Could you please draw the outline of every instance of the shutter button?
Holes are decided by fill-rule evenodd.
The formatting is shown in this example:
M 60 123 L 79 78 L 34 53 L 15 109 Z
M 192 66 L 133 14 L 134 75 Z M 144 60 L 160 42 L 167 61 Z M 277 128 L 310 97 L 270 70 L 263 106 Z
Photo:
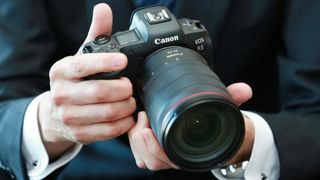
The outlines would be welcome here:
M 105 35 L 99 35 L 101 36 L 97 36 L 94 41 L 95 44 L 101 45 L 105 44 L 109 42 L 111 38 L 109 36 Z

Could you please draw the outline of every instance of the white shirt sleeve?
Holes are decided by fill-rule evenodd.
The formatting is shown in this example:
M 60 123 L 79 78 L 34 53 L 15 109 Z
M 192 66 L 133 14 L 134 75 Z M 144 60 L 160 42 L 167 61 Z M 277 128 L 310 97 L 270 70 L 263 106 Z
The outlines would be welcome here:
M 246 111 L 242 111 L 242 113 L 249 117 L 253 122 L 255 129 L 255 137 L 254 141 L 253 150 L 250 158 L 246 168 L 244 172 L 244 179 L 250 180 L 265 179 L 269 179 L 274 180 L 279 179 L 280 171 L 280 163 L 278 154 L 271 129 L 265 120 L 260 116 L 258 114 Z M 211 172 L 219 179 L 224 180 L 231 179 L 227 177 L 220 169 L 216 169 Z
M 60 158 L 53 162 L 49 163 L 49 157 L 44 146 L 42 141 L 38 124 L 38 107 L 40 99 L 43 94 L 41 94 L 31 101 L 31 102 L 27 108 L 24 118 L 23 127 L 22 148 L 22 152 L 24 157 L 28 175 L 30 179 L 43 179 L 55 170 L 60 167 L 71 161 L 80 151 L 83 145 L 77 144 L 64 153 Z

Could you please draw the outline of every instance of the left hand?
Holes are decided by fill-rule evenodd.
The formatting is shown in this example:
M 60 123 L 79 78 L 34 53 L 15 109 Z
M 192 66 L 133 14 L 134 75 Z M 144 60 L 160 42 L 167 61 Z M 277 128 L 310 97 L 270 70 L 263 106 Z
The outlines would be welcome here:
M 136 163 L 139 168 L 148 169 L 155 171 L 165 169 L 169 169 L 171 168 L 178 169 L 178 167 L 170 161 L 155 136 L 152 129 L 150 127 L 149 121 L 144 110 L 138 114 L 138 120 L 134 127 L 128 133 L 130 144 Z
M 146 168 L 154 171 L 173 168 L 175 169 L 179 169 L 179 167 L 172 163 L 166 155 L 163 149 L 159 143 L 153 132 L 151 128 L 145 112 L 144 111 L 139 113 L 137 122 L 133 128 L 128 133 L 130 144 L 136 163 L 139 168 Z M 241 161 L 245 159 L 250 156 L 252 150 L 254 137 L 254 128 L 252 123 L 250 119 L 244 116 L 245 122 L 245 128 L 246 128 L 244 141 L 238 152 L 236 154 L 228 163 L 236 163 Z M 244 83 L 236 83 L 231 85 L 227 88 L 233 99 L 235 104 L 238 106 L 247 101 L 252 97 L 252 92 L 251 87 Z

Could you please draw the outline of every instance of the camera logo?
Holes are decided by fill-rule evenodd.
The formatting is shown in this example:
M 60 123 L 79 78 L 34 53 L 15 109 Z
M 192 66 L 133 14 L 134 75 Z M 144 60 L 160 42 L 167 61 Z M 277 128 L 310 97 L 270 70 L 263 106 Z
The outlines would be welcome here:
M 163 44 L 171 42 L 178 41 L 179 40 L 179 36 L 177 35 L 173 36 L 164 38 L 159 38 L 155 39 L 154 43 L 158 45 L 161 44 Z

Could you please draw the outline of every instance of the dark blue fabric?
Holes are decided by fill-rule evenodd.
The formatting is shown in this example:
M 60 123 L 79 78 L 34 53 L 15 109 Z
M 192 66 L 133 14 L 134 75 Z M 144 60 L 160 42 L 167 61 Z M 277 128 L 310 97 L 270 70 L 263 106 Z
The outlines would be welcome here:
M 110 139 L 112 140 L 98 142 L 90 145 L 84 146 L 80 153 L 68 164 L 58 179 L 60 180 L 71 179 L 100 179 L 103 177 L 107 177 L 107 179 L 139 179 L 141 178 L 146 179 L 151 178 L 152 172 L 147 170 L 139 169 L 135 163 L 135 161 L 131 151 L 129 147 L 121 142 L 117 139 Z
M 167 6 L 170 10 L 174 12 L 175 8 L 176 1 L 174 0 L 132 0 L 135 6 L 135 7 L 139 7 L 151 5 L 157 4 L 155 5 L 163 5 Z

